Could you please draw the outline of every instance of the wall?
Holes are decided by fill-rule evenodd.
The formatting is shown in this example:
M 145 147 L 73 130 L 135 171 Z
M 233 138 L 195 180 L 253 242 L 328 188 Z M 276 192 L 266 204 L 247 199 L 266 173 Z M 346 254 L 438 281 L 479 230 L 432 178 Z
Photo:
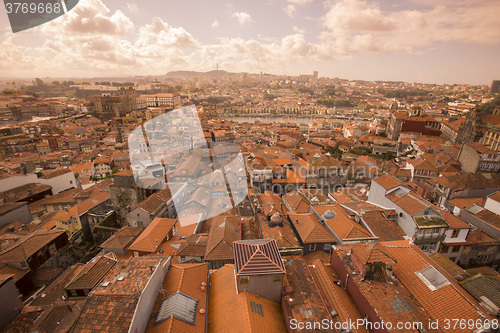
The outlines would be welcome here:
M 131 212 L 127 214 L 127 220 L 129 225 L 135 227 L 139 227 L 138 222 L 142 223 L 141 229 L 142 228 L 146 228 L 151 222 L 150 214 L 141 208 L 138 208 L 131 211 Z
M 390 208 L 394 209 L 398 215 L 396 221 L 408 237 L 413 237 L 415 233 L 416 225 L 412 217 L 393 202 L 385 197 L 387 190 L 380 185 L 374 181 L 372 181 L 368 197 L 368 201 L 376 204 L 385 208 Z
M 482 231 L 492 237 L 496 239 L 500 239 L 500 230 L 489 224 L 477 218 L 472 214 L 465 210 L 462 210 L 459 217 L 470 224 L 474 225 L 475 226 Z
M 153 309 L 158 297 L 171 263 L 171 256 L 167 259 L 163 259 L 159 262 L 139 298 L 128 332 L 145 332 L 147 326 Z
M 457 237 L 451 237 L 454 229 L 448 229 L 445 233 L 445 243 L 451 243 L 466 242 L 466 240 L 468 233 L 470 229 L 459 229 L 458 228 L 459 232 Z
M 490 198 L 487 198 L 485 203 L 484 208 L 485 208 L 499 215 L 500 215 L 500 202 Z
M 48 179 L 39 178 L 34 174 L 29 174 L 21 176 L 16 176 L 10 177 L 0 180 L 0 188 L 5 191 L 24 185 L 31 183 L 37 183 L 44 184 L 52 186 L 52 191 L 54 195 L 68 189 L 76 187 L 76 180 L 73 172 L 69 172 L 62 175 Z
M 477 170 L 479 162 L 479 155 L 476 151 L 475 149 L 471 148 L 466 145 L 463 145 L 460 151 L 459 150 L 458 161 L 463 164 L 461 166 L 461 170 L 466 172 L 470 172 L 474 173 Z
M 378 316 L 375 310 L 370 303 L 365 297 L 362 293 L 357 285 L 348 272 L 334 248 L 332 249 L 331 260 L 331 265 L 334 270 L 342 283 L 342 285 L 351 297 L 359 311 L 362 317 L 367 316 L 370 322 L 374 323 L 377 322 L 381 322 L 381 320 Z M 375 333 L 388 333 L 388 331 L 384 329 L 374 329 L 370 332 Z
M 32 220 L 32 216 L 30 212 L 27 204 L 24 204 L 15 209 L 0 216 L 0 228 L 10 223 L 17 221 L 19 221 L 25 224 L 30 223 Z
M 281 298 L 281 292 L 283 284 L 283 278 L 284 274 L 281 274 L 281 281 L 277 282 L 274 282 L 273 279 L 274 274 L 267 274 L 265 275 L 255 275 L 249 277 L 249 283 L 244 287 L 241 286 L 239 280 L 239 276 L 237 276 L 238 292 L 245 290 L 263 297 L 274 302 L 279 303 Z
M 23 306 L 19 293 L 15 285 L 12 277 L 10 277 L 1 282 L 0 287 L 0 331 L 4 327 L 22 310 Z

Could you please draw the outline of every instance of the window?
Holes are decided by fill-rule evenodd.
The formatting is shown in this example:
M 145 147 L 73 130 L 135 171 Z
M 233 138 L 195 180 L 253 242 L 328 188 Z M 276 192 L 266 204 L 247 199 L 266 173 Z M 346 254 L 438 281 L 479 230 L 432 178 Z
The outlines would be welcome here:
M 477 256 L 477 263 L 481 263 L 484 264 L 488 263 L 492 260 L 493 256 L 494 255 L 491 254 L 487 255 L 481 255 Z
M 315 251 L 316 249 L 316 244 L 310 244 L 309 247 L 309 251 Z
M 282 281 L 281 274 L 274 274 L 273 277 L 273 282 L 280 282 Z
M 442 246 L 441 251 L 439 252 L 443 253 L 447 253 L 449 249 L 449 247 L 447 246 Z
M 458 229 L 453 229 L 451 237 L 454 238 L 458 237 L 459 231 Z
M 457 246 L 453 246 L 452 252 L 459 252 L 460 251 L 460 247 L 458 244 Z
M 241 276 L 239 279 L 240 285 L 248 285 L 249 283 L 249 276 Z

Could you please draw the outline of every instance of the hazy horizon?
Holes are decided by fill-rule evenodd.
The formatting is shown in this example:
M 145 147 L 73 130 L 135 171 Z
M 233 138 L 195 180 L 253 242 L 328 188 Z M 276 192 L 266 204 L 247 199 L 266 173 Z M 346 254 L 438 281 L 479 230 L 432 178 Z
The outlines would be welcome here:
M 301 0 L 268 0 L 263 2 L 223 1 L 203 2 L 191 0 L 171 3 L 155 0 L 142 3 L 136 0 L 125 1 L 111 0 L 81 0 L 77 6 L 67 14 L 47 24 L 13 34 L 5 10 L 0 10 L 0 71 L 2 77 L 18 79 L 41 78 L 83 78 L 150 76 L 159 76 L 178 70 L 206 72 L 217 68 L 230 72 L 264 73 L 291 76 L 319 71 L 319 76 L 352 80 L 379 81 L 397 81 L 433 84 L 457 84 L 488 85 L 500 75 L 500 26 L 497 22 L 497 14 L 500 10 L 500 1 L 486 1 L 412 0 L 407 2 L 351 0 L 325 1 Z

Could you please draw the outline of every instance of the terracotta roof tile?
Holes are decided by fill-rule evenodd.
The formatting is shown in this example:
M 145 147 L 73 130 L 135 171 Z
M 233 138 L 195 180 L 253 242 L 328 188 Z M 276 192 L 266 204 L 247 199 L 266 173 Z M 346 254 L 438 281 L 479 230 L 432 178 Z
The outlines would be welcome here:
M 398 180 L 388 175 L 383 175 L 383 176 L 376 178 L 373 180 L 377 183 L 387 190 L 388 190 L 397 186 L 402 185 L 402 183 Z
M 291 317 L 284 320 L 287 322 L 293 318 L 300 322 L 320 322 L 325 319 L 331 320 L 332 319 L 326 305 L 323 301 L 321 295 L 316 286 L 305 261 L 299 256 L 293 256 L 291 257 L 286 257 L 285 265 L 286 269 L 285 288 L 290 285 L 292 292 L 284 297 L 284 307 L 287 307 Z M 305 329 L 296 331 L 300 332 L 308 332 L 309 330 Z
M 95 258 L 86 264 L 85 266 L 65 287 L 66 290 L 75 290 L 86 289 L 90 290 L 96 286 L 102 279 L 113 267 L 117 261 L 107 256 L 101 256 L 96 258 Z
M 398 246 L 394 246 L 390 242 L 380 243 L 395 259 L 397 263 L 394 268 L 394 273 L 401 282 L 412 294 L 429 314 L 433 318 L 441 321 L 447 318 L 471 320 L 477 320 L 491 317 L 485 313 L 475 300 L 462 289 L 454 279 L 421 251 L 417 246 L 408 244 L 402 247 Z M 432 291 L 428 286 L 416 273 L 430 266 L 431 265 L 441 273 L 449 283 L 441 286 Z M 469 332 L 469 330 L 461 330 L 457 328 L 444 329 L 445 332 Z M 443 306 L 442 300 L 445 300 L 454 306 Z
M 483 206 L 485 201 L 485 198 L 454 198 L 456 199 L 452 199 L 448 200 L 448 203 L 452 204 L 457 207 L 462 208 L 467 208 L 474 204 L 478 205 L 479 206 Z
M 209 303 L 208 320 L 210 324 L 207 332 L 287 332 L 280 304 L 268 300 L 264 298 L 246 291 L 236 293 L 235 279 L 234 274 L 234 265 L 225 265 L 210 275 Z M 251 310 L 257 306 L 262 314 L 255 310 Z M 227 316 L 229 312 L 232 316 Z
M 102 283 L 95 286 L 91 292 L 94 295 L 133 295 L 138 296 L 144 289 L 147 285 L 153 273 L 157 267 L 168 262 L 168 256 L 141 256 L 139 257 L 131 257 L 125 260 L 120 260 L 110 269 L 106 272 L 105 276 L 101 279 Z
M 17 315 L 11 322 L 6 325 L 2 331 L 2 333 L 24 333 L 29 332 L 33 326 L 35 321 L 43 313 L 44 309 L 40 307 L 30 306 L 27 307 L 25 306 L 22 311 L 22 312 Z
M 233 248 L 233 242 L 237 240 L 241 240 L 241 233 L 240 216 L 222 216 L 213 217 L 210 232 L 208 238 L 205 256 L 205 260 L 217 260 L 234 259 Z
M 50 284 L 39 293 L 38 297 L 30 304 L 35 305 L 46 305 L 51 304 L 57 301 L 62 301 L 67 298 L 67 294 L 65 290 L 65 287 L 86 265 L 78 263 L 65 270 L 65 271 Z
M 152 219 L 153 220 L 148 226 L 136 239 L 128 249 L 132 251 L 147 252 L 151 253 L 156 252 L 157 249 L 165 239 L 170 231 L 178 221 L 176 219 L 162 218 L 157 218 Z
M 154 317 L 149 321 L 146 332 L 205 332 L 205 326 L 207 314 L 208 270 L 208 263 L 201 263 L 199 264 L 172 264 L 164 281 L 162 289 L 153 310 Z M 173 316 L 165 320 L 154 324 L 161 301 L 178 292 L 197 300 L 194 325 L 183 321 Z M 206 310 L 202 314 L 200 310 Z
M 309 211 L 309 206 L 310 206 L 307 200 L 304 195 L 297 191 L 292 191 L 282 196 L 282 200 L 289 204 L 290 208 L 294 211 L 298 213 L 305 213 Z
M 323 225 L 321 225 L 318 219 L 314 213 L 310 213 L 298 214 L 293 212 L 289 212 L 288 215 L 295 229 L 304 243 L 322 243 L 335 242 L 334 237 L 330 235 Z
M 467 223 L 458 217 L 444 210 L 440 209 L 441 216 L 445 222 L 449 225 L 451 229 L 472 229 L 472 226 Z
M 49 231 L 40 229 L 28 235 L 23 237 L 17 242 L 12 246 L 3 250 L 0 254 L 0 262 L 17 262 L 24 261 L 30 257 L 46 245 L 54 240 L 65 232 L 61 230 L 49 230 Z
M 73 328 L 72 332 L 78 333 L 101 332 L 128 332 L 136 307 L 139 297 L 127 295 L 96 295 L 90 294 L 87 299 L 83 308 L 80 316 Z
M 233 247 L 235 263 L 235 270 L 237 275 L 250 275 L 273 274 L 278 274 L 285 273 L 285 268 L 275 240 L 273 239 L 260 239 L 256 240 L 246 240 L 233 242 Z
M 387 199 L 391 200 L 393 202 L 403 210 L 412 216 L 417 214 L 429 207 L 411 193 L 403 194 L 405 195 L 400 196 L 394 193 L 390 193 L 392 194 L 386 195 Z
M 129 244 L 137 237 L 137 235 L 141 233 L 142 229 L 137 227 L 125 226 L 119 230 L 100 245 L 101 248 L 103 248 L 126 249 Z
M 428 256 L 432 259 L 451 276 L 456 279 L 468 277 L 470 276 L 464 269 L 456 264 L 448 258 L 442 254 L 440 253 L 434 253 Z
M 331 205 L 331 209 L 336 215 L 332 218 L 325 221 L 325 222 L 340 240 L 356 239 L 367 238 L 373 238 L 375 237 L 358 223 L 350 218 L 348 213 L 346 212 L 344 208 L 339 205 Z
M 355 322 L 363 318 L 353 301 L 344 288 L 333 282 L 337 279 L 334 271 L 331 266 L 328 266 L 323 262 L 318 259 L 316 259 L 309 267 L 312 276 L 318 288 L 320 293 L 326 301 L 330 313 L 335 312 L 338 314 L 333 317 L 333 322 L 340 323 Z M 364 327 L 360 326 L 353 333 L 359 333 L 368 332 Z

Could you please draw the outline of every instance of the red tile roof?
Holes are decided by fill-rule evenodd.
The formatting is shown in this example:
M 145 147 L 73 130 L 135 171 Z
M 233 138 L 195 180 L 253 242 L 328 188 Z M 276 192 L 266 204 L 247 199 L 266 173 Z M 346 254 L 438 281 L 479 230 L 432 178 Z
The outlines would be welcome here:
M 239 275 L 251 275 L 278 274 L 285 273 L 285 268 L 275 240 L 273 239 L 259 239 L 255 240 L 251 240 L 235 241 L 233 244 L 236 274 Z
M 137 238 L 132 244 L 129 248 L 129 250 L 134 251 L 153 253 L 156 252 L 157 249 L 165 239 L 170 231 L 178 221 L 176 219 L 162 218 L 157 218 L 152 219 L 153 220 L 148 226 Z
M 241 240 L 241 231 L 240 216 L 218 216 L 213 218 L 208 238 L 205 256 L 205 260 L 219 260 L 234 259 L 233 248 L 233 242 L 237 240 Z
M 321 225 L 318 219 L 314 213 L 310 213 L 298 214 L 293 212 L 289 212 L 288 215 L 294 227 L 298 233 L 300 237 L 304 243 L 322 243 L 335 242 L 334 237 L 330 235 L 323 225 Z
M 48 244 L 53 241 L 61 235 L 65 233 L 63 230 L 48 230 L 40 229 L 28 235 L 21 238 L 11 246 L 6 248 L 0 252 L 0 263 L 4 262 L 6 263 L 21 262 L 26 260 Z
M 137 236 L 137 235 L 141 233 L 142 229 L 137 227 L 125 226 L 119 230 L 100 245 L 101 249 L 102 248 L 125 249 Z
M 390 200 L 393 202 L 403 210 L 412 216 L 417 214 L 429 207 L 413 195 L 412 196 L 411 192 L 401 196 L 399 196 L 396 194 L 392 193 L 386 196 Z
M 337 214 L 332 218 L 325 221 L 325 222 L 340 240 L 356 239 L 367 238 L 374 238 L 374 236 L 370 234 L 371 233 L 358 223 L 350 218 L 349 215 L 345 209 L 339 205 L 329 205 L 331 210 Z
M 74 290 L 87 289 L 89 290 L 95 287 L 102 279 L 113 267 L 117 261 L 107 256 L 101 256 L 91 260 L 85 266 L 65 287 L 66 290 Z
M 402 184 L 399 180 L 392 177 L 388 175 L 383 175 L 383 176 L 376 178 L 373 180 L 377 183 L 387 190 L 388 190 L 397 186 L 402 185 Z
M 147 327 L 146 332 L 151 333 L 158 332 L 205 332 L 205 325 L 207 316 L 208 270 L 208 263 L 201 263 L 199 264 L 172 264 L 163 283 L 163 290 L 160 294 L 153 310 L 154 314 L 158 312 L 159 307 L 162 300 L 171 295 L 178 292 L 193 298 L 197 301 L 197 309 L 196 309 L 194 325 L 180 320 L 174 315 L 165 320 L 155 324 L 156 317 L 150 320 Z M 201 310 L 205 311 L 203 314 Z
M 208 332 L 218 333 L 219 332 L 287 332 L 281 307 L 278 303 L 273 302 L 262 297 L 251 293 L 247 291 L 236 293 L 234 270 L 234 265 L 225 265 L 210 275 L 209 303 L 208 320 L 210 324 L 208 328 Z
M 73 328 L 72 332 L 77 333 L 102 332 L 128 332 L 136 307 L 139 298 L 137 296 L 125 295 L 96 295 L 90 294 L 87 298 L 79 318 Z
M 449 225 L 451 229 L 472 229 L 472 226 L 467 223 L 458 217 L 444 210 L 440 209 L 441 216 L 445 222 Z
M 397 262 L 394 268 L 394 273 L 402 284 L 407 288 L 434 320 L 438 320 L 442 321 L 451 318 L 461 320 L 484 320 L 486 317 L 492 319 L 462 287 L 447 273 L 421 251 L 417 246 L 408 244 L 402 246 L 393 242 L 385 242 L 381 244 L 385 249 Z M 432 291 L 429 287 L 416 273 L 430 266 L 432 266 L 440 272 L 450 283 L 444 285 Z M 443 327 L 443 332 L 471 332 L 468 329 L 448 328 Z M 443 306 L 443 299 L 449 304 L 453 304 L 453 306 Z
M 332 316 L 335 323 L 342 323 L 355 322 L 363 318 L 353 301 L 343 287 L 333 283 L 337 279 L 331 266 L 326 265 L 317 258 L 309 267 L 312 276 L 321 294 L 327 303 L 328 309 L 331 312 L 336 312 L 337 316 Z M 359 333 L 368 332 L 363 326 L 358 326 L 353 333 Z M 325 252 L 321 251 L 316 251 L 319 252 Z

